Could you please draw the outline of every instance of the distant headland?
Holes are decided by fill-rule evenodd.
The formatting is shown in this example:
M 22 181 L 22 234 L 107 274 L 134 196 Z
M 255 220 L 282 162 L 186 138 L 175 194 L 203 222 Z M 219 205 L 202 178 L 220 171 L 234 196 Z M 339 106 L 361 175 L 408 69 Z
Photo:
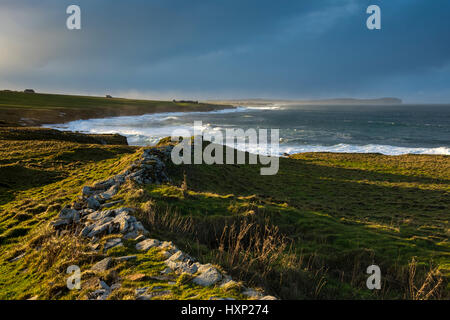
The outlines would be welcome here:
M 209 100 L 204 102 L 210 103 L 219 104 L 226 104 L 246 106 L 251 105 L 271 105 L 275 104 L 292 105 L 397 105 L 402 104 L 402 100 L 398 98 L 386 97 L 384 98 L 365 99 L 345 98 L 326 99 L 310 100 L 295 100 L 273 99 L 246 99 L 224 100 Z

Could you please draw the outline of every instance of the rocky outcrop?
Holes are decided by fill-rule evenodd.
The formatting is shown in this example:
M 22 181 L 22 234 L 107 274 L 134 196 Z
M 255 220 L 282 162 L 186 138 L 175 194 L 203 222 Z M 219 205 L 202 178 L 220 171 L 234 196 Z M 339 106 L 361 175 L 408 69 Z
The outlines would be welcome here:
M 140 184 L 154 183 L 158 184 L 170 181 L 165 171 L 165 162 L 169 159 L 173 146 L 159 147 L 144 150 L 142 157 L 122 173 L 107 180 L 99 182 L 91 186 L 84 186 L 79 200 L 61 210 L 56 220 L 51 223 L 57 231 L 68 227 L 75 231 L 78 236 L 88 239 L 98 250 L 98 240 L 104 236 L 118 235 L 115 237 L 108 237 L 103 247 L 104 252 L 115 247 L 123 246 L 122 239 L 132 239 L 137 241 L 136 250 L 145 252 L 153 248 L 157 248 L 166 259 L 164 262 L 167 267 L 161 272 L 162 279 L 168 274 L 187 274 L 191 276 L 194 284 L 201 286 L 219 286 L 224 288 L 238 284 L 226 274 L 210 264 L 202 264 L 180 250 L 171 242 L 147 238 L 149 233 L 140 221 L 133 215 L 135 209 L 124 207 L 113 209 L 108 208 L 121 202 L 120 200 L 111 201 L 126 181 L 130 180 Z M 116 263 L 134 260 L 138 256 L 132 255 L 121 257 L 107 257 L 95 264 L 91 269 L 95 271 L 106 271 Z M 100 280 L 98 289 L 89 295 L 89 299 L 107 299 L 114 290 L 120 288 L 120 283 L 116 283 L 110 286 Z M 149 300 L 157 296 L 169 294 L 171 292 L 148 292 L 147 288 L 140 288 L 136 290 L 136 300 Z M 242 294 L 250 299 L 276 299 L 273 297 L 264 295 L 256 290 L 242 287 Z

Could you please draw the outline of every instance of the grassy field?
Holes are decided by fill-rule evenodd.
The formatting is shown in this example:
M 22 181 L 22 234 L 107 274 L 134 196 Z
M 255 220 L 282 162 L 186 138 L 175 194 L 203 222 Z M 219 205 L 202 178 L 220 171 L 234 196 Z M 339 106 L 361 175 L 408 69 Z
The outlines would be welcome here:
M 123 116 L 140 115 L 149 113 L 170 112 L 207 111 L 228 108 L 232 106 L 217 105 L 198 103 L 182 103 L 166 101 L 136 100 L 130 99 L 64 95 L 15 92 L 9 91 L 0 91 L 0 126 L 6 127 L 17 126 L 35 126 L 43 124 L 49 124 L 62 123 L 79 119 L 100 118 L 116 116 Z
M 117 195 L 126 201 L 124 205 L 136 208 L 138 217 L 155 238 L 171 241 L 204 263 L 213 262 L 229 272 L 233 277 L 256 287 L 264 287 L 269 293 L 285 299 L 449 299 L 450 254 L 448 216 L 450 205 L 450 156 L 409 155 L 392 157 L 373 154 L 344 154 L 310 153 L 280 159 L 280 172 L 275 176 L 259 176 L 259 166 L 241 165 L 202 165 L 170 166 L 169 173 L 174 183 L 161 185 L 130 185 Z M 86 270 L 99 258 L 82 239 L 66 234 L 55 235 L 47 225 L 62 207 L 79 197 L 81 187 L 118 173 L 138 157 L 141 149 L 124 145 L 104 145 L 65 136 L 48 138 L 41 132 L 30 140 L 18 139 L 16 134 L 0 136 L 0 298 L 14 299 L 35 297 L 57 299 L 83 298 L 85 291 L 76 293 L 65 290 L 65 266 L 76 263 Z M 135 273 L 157 274 L 162 266 L 158 251 L 139 256 L 140 264 L 121 265 L 102 277 L 113 277 L 115 272 L 124 278 Z M 213 288 L 196 288 L 180 279 L 174 279 L 172 299 L 205 298 L 222 293 Z M 382 290 L 371 291 L 366 288 L 366 267 L 372 264 L 378 264 L 382 271 Z M 162 284 L 150 278 L 137 283 L 129 280 L 114 298 L 127 298 L 138 285 L 154 286 Z M 131 240 L 117 255 L 135 254 Z M 87 284 L 98 276 L 86 272 Z M 25 258 L 15 262 L 10 259 L 26 252 Z
M 260 176 L 258 166 L 244 165 L 194 165 L 171 168 L 176 186 L 149 186 L 148 190 L 161 211 L 177 212 L 181 216 L 194 216 L 190 233 L 194 233 L 196 241 L 205 244 L 204 253 L 206 257 L 220 260 L 227 269 L 235 270 L 235 275 L 253 280 L 255 284 L 267 287 L 283 298 L 393 298 L 416 299 L 428 297 L 449 298 L 450 252 L 448 219 L 450 210 L 450 157 L 419 155 L 387 156 L 376 154 L 352 154 L 306 153 L 280 159 L 280 172 L 274 176 Z M 383 275 L 383 290 L 371 292 L 366 287 L 366 268 L 372 264 L 380 265 Z M 245 251 L 247 245 L 249 257 L 236 257 L 230 259 L 237 244 L 228 241 L 244 231 L 239 251 Z M 273 255 L 278 247 L 287 248 L 276 263 L 264 254 Z M 179 237 L 194 240 L 187 235 L 176 232 Z M 227 226 L 226 242 L 220 241 Z M 273 238 L 273 243 L 263 243 L 266 238 Z M 233 225 L 236 230 L 234 236 L 230 230 Z M 271 262 L 274 269 L 265 270 Z

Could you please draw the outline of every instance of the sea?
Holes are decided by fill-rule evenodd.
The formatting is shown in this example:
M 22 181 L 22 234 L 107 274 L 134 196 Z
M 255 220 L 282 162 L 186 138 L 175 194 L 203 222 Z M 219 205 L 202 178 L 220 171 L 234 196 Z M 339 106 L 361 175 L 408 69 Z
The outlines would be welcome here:
M 175 129 L 183 129 L 193 133 L 194 121 L 202 121 L 203 130 L 224 130 L 228 128 L 279 129 L 279 155 L 307 152 L 379 153 L 387 155 L 414 154 L 437 154 L 450 155 L 450 105 L 370 105 L 288 105 L 278 104 L 264 106 L 244 107 L 206 112 L 180 112 L 149 114 L 137 116 L 127 116 L 73 121 L 63 124 L 48 125 L 44 127 L 88 133 L 116 133 L 126 136 L 130 145 L 143 146 L 154 145 L 163 137 L 172 136 Z M 262 153 L 257 144 L 246 147 L 249 152 Z

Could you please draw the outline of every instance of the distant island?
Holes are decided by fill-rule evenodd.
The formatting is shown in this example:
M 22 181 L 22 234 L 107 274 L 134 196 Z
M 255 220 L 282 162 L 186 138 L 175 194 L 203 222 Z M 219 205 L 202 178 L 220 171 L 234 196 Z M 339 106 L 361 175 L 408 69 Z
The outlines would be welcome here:
M 208 100 L 204 103 L 219 104 L 226 104 L 246 106 L 255 105 L 271 105 L 275 104 L 294 105 L 397 105 L 402 104 L 402 100 L 398 98 L 385 97 L 385 98 L 366 99 L 344 98 L 327 99 L 309 100 L 287 100 L 281 99 L 277 100 L 273 99 L 247 99 L 225 100 Z

